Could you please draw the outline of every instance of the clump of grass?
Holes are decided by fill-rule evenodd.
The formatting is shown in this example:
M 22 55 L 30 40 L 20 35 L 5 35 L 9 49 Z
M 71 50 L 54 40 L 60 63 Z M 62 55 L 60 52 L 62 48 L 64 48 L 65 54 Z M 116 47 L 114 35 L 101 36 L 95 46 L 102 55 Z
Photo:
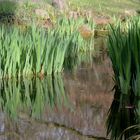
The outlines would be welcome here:
M 140 58 L 140 18 L 132 18 L 126 25 L 125 23 L 125 28 L 121 23 L 114 27 L 111 26 L 111 30 L 110 31 L 108 48 L 109 50 L 109 55 L 112 62 L 112 65 L 114 73 L 114 80 L 115 84 L 114 88 L 115 92 L 115 101 L 117 105 L 116 109 L 113 102 L 110 110 L 108 119 L 107 123 L 108 129 L 108 135 L 111 131 L 111 138 L 112 140 L 116 140 L 118 139 L 121 132 L 125 129 L 131 125 L 133 125 L 138 124 L 140 120 L 139 119 L 140 116 L 139 111 L 139 104 L 135 99 L 140 97 Z M 135 131 L 133 132 L 128 134 L 124 136 L 124 139 L 128 139 L 128 137 L 132 135 Z M 127 114 L 128 118 L 127 119 L 123 117 L 124 115 L 122 109 L 126 110 L 125 111 L 125 115 Z M 133 113 L 134 114 L 133 119 L 129 119 Z M 126 109 L 126 107 L 134 108 L 132 109 Z M 115 115 L 112 114 L 114 113 Z M 118 113 L 118 118 L 117 116 Z
M 4 25 L 0 26 L 0 78 L 5 78 L 18 77 L 32 75 L 40 75 L 38 76 L 57 73 L 62 71 L 64 67 L 64 61 L 67 56 L 69 56 L 69 59 L 74 59 L 72 58 L 78 56 L 80 52 L 88 50 L 90 50 L 92 45 L 93 45 L 93 37 L 88 40 L 84 40 L 78 31 L 78 27 L 85 21 L 81 20 L 77 21 L 73 20 L 63 19 L 61 21 L 59 20 L 54 28 L 45 30 L 44 28 L 38 27 L 34 24 L 30 27 L 26 29 L 23 30 L 16 27 L 15 26 L 11 27 L 4 26 Z

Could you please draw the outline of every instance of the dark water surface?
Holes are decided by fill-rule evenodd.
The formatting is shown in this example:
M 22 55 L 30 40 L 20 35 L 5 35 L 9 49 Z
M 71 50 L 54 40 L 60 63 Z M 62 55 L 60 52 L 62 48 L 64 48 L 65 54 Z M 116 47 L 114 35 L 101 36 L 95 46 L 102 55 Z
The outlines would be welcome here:
M 108 59 L 98 58 L 95 57 L 93 62 L 89 64 L 81 66 L 79 70 L 73 73 L 67 72 L 61 75 L 53 76 L 55 77 L 48 76 L 42 79 L 36 78 L 30 79 L 30 78 L 23 80 L 19 83 L 13 80 L 2 82 L 0 83 L 1 89 L 1 97 L 0 104 L 1 102 L 0 123 L 0 140 L 15 140 L 19 139 L 24 140 L 28 140 L 32 139 L 37 140 L 73 140 L 104 139 L 106 136 L 106 128 L 105 124 L 107 117 L 107 113 L 111 104 L 113 96 L 111 92 L 112 86 L 112 73 L 110 64 Z

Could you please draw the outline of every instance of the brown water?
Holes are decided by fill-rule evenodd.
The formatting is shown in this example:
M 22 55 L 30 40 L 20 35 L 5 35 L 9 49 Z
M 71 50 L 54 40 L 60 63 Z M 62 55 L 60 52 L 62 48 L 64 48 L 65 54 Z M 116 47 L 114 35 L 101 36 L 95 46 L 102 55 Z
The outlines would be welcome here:
M 102 139 L 102 140 L 106 138 L 106 128 L 105 124 L 107 116 L 108 111 L 112 101 L 113 95 L 111 92 L 112 86 L 112 72 L 109 60 L 108 59 L 98 58 L 95 57 L 93 63 L 89 65 L 83 66 L 76 72 L 74 73 L 65 72 L 63 76 L 64 82 L 64 86 L 68 99 L 68 104 L 60 107 L 56 106 L 52 109 L 46 105 L 40 119 L 34 119 L 28 115 L 24 113 L 20 113 L 19 117 L 16 121 L 12 121 L 9 117 L 8 118 L 2 110 L 0 116 L 0 140 L 32 140 L 30 139 L 39 140 L 77 140 Z

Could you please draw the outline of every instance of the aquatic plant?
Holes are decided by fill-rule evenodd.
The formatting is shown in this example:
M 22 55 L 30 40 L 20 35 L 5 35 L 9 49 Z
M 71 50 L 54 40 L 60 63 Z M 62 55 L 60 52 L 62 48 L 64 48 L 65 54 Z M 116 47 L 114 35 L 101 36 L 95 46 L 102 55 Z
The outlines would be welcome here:
M 25 113 L 30 116 L 34 118 L 40 118 L 45 108 L 52 109 L 54 109 L 57 105 L 57 109 L 61 109 L 62 106 L 69 107 L 70 103 L 67 96 L 68 96 L 65 92 L 62 78 L 60 74 L 58 74 L 54 76 L 50 75 L 42 79 L 36 78 L 29 78 L 23 79 L 20 81 L 15 80 L 17 79 L 6 80 L 0 81 L 0 88 L 1 86 L 0 93 L 0 107 L 4 113 L 12 119 L 16 119 L 20 114 Z
M 63 18 L 65 19 L 58 20 L 54 28 L 52 29 L 43 29 L 45 28 L 38 27 L 34 24 L 30 27 L 28 27 L 24 30 L 14 26 L 10 27 L 4 25 L 0 26 L 0 78 L 5 78 L 18 77 L 32 75 L 37 75 L 41 76 L 45 74 L 52 74 L 57 73 L 62 71 L 64 67 L 63 65 L 66 57 L 69 56 L 69 59 L 73 59 L 73 58 L 78 56 L 80 52 L 81 52 L 93 49 L 91 47 L 93 44 L 93 37 L 88 40 L 84 40 L 78 31 L 78 27 L 82 24 L 84 24 L 84 20 L 80 20 L 76 21 L 71 19 L 67 19 Z
M 139 123 L 140 119 L 139 108 L 140 110 L 139 104 L 135 102 L 135 98 L 139 98 L 140 96 L 140 58 L 140 18 L 136 18 L 131 19 L 126 25 L 120 23 L 113 27 L 112 25 L 110 28 L 110 32 L 108 40 L 109 41 L 108 45 L 109 55 L 112 62 L 112 66 L 114 73 L 114 80 L 115 84 L 114 89 L 115 93 L 114 98 L 117 105 L 117 109 L 115 105 L 114 107 L 114 101 L 112 104 L 109 114 L 107 122 L 107 125 L 108 129 L 107 133 L 108 135 L 111 131 L 111 140 L 115 140 L 119 139 L 119 137 L 122 131 L 131 125 L 134 125 Z M 131 131 L 122 138 L 126 139 L 135 133 L 135 132 Z M 135 112 L 133 117 L 131 117 L 132 110 Z M 127 118 L 123 117 L 127 114 L 128 118 L 126 122 L 125 119 Z M 126 95 L 127 99 L 124 97 Z M 127 108 L 129 109 L 124 109 Z

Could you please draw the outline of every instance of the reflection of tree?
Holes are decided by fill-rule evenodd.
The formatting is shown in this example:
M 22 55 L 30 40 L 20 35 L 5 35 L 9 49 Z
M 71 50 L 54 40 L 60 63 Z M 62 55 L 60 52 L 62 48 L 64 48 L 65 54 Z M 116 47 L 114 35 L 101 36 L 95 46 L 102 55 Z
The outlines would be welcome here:
M 24 79 L 20 82 L 17 81 L 13 79 L 14 80 L 3 81 L 0 83 L 1 91 L 0 100 L 0 104 L 4 112 L 5 112 L 13 118 L 16 118 L 19 112 L 25 111 L 26 112 L 33 117 L 40 117 L 42 112 L 44 111 L 45 107 L 54 108 L 52 107 L 58 106 L 56 107 L 60 109 L 64 104 L 66 106 L 68 102 L 68 99 L 65 93 L 62 79 L 60 75 L 53 76 L 53 77 L 50 75 L 43 79 L 42 80 L 38 78 L 28 79 Z

